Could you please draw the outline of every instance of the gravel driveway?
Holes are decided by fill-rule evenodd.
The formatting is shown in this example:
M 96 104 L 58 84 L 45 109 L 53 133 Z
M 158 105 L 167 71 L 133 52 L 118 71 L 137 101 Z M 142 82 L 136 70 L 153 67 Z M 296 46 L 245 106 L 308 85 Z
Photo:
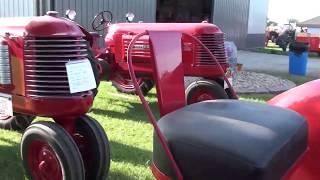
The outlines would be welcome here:
M 276 55 L 270 54 L 260 53 L 245 51 L 238 51 L 238 63 L 242 63 L 243 65 L 243 70 L 259 72 L 273 72 L 288 73 L 289 61 L 289 60 L 288 56 L 280 55 Z M 310 58 L 308 60 L 307 70 L 307 74 L 308 76 L 319 77 L 320 79 L 320 59 Z

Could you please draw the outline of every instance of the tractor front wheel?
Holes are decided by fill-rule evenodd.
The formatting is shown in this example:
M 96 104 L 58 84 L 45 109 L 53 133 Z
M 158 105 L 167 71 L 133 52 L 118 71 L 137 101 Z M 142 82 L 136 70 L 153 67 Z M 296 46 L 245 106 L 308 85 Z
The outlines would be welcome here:
M 14 112 L 14 116 L 0 115 L 0 127 L 1 129 L 12 130 L 22 132 L 31 124 L 35 117 L 34 116 L 26 115 L 15 113 Z
M 26 173 L 26 174 L 29 179 L 44 180 L 85 180 L 85 170 L 83 162 L 81 156 L 80 152 L 76 144 L 73 140 L 71 136 L 59 125 L 55 123 L 51 122 L 39 122 L 31 125 L 27 128 L 22 137 L 21 146 L 21 156 Z
M 128 94 L 136 94 L 136 91 L 133 84 L 132 80 L 128 79 L 117 78 L 119 79 L 112 80 L 112 85 L 116 88 L 118 92 L 120 92 Z M 147 95 L 149 91 L 153 88 L 154 84 L 155 83 L 151 80 L 139 78 L 138 81 L 139 86 L 143 94 L 143 95 Z
M 75 128 L 75 132 L 72 136 L 77 144 L 82 156 L 86 171 L 85 175 L 86 179 L 104 180 L 107 176 L 109 170 L 110 164 L 110 151 L 109 142 L 104 130 L 98 122 L 94 119 L 88 116 L 84 115 L 79 118 L 76 122 Z
M 186 101 L 188 105 L 191 104 L 207 100 L 222 99 L 227 99 L 229 98 L 223 87 L 216 82 L 215 81 L 201 78 L 185 78 L 185 87 Z

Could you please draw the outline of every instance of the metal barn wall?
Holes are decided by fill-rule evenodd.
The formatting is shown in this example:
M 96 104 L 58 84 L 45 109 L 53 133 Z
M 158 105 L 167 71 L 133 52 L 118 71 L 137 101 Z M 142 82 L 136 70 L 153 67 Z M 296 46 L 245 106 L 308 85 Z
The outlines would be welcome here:
M 226 35 L 226 39 L 232 41 L 234 41 L 238 47 L 239 48 L 246 48 L 246 41 L 248 30 L 248 22 L 249 14 L 250 0 L 214 0 L 213 19 L 213 23 L 219 26 Z
M 248 32 L 246 44 L 247 44 L 247 48 L 256 47 L 263 47 L 265 44 L 265 30 L 267 19 L 268 10 L 269 0 L 250 0 L 249 18 L 248 21 Z
M 0 17 L 9 17 L 28 16 L 34 16 L 36 11 L 35 1 L 33 0 L 0 0 Z
M 151 22 L 155 22 L 156 8 L 156 0 L 55 0 L 53 9 L 61 13 L 59 14 L 63 16 L 67 9 L 72 9 L 76 10 L 77 14 L 76 21 L 82 25 L 90 30 L 92 30 L 91 26 L 91 22 L 94 16 L 101 11 L 106 10 L 113 12 L 113 23 L 121 22 L 125 22 L 125 14 L 128 12 L 133 12 L 135 15 L 135 21 Z

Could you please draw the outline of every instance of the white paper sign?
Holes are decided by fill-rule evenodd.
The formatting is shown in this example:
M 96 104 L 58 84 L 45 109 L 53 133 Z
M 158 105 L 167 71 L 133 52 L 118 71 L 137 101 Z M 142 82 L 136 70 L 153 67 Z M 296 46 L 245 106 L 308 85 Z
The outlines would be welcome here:
M 0 93 L 0 117 L 1 115 L 6 116 L 13 116 L 13 111 L 12 100 L 12 96 L 7 94 Z
M 73 61 L 66 63 L 66 67 L 69 85 L 70 91 L 70 93 L 73 93 L 82 92 L 94 89 L 97 87 L 92 67 L 88 59 L 85 60 Z

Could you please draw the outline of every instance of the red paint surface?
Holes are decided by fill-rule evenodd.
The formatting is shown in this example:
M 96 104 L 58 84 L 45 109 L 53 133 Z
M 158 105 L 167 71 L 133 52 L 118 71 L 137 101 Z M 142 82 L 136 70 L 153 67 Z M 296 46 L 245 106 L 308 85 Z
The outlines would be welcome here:
M 211 91 L 204 89 L 197 89 L 194 93 L 193 91 L 193 95 L 190 102 L 191 104 L 207 100 L 210 100 L 217 99 L 212 93 Z
M 30 169 L 30 172 L 34 180 L 42 180 L 46 179 L 55 180 L 61 180 L 63 179 L 63 175 L 60 163 L 54 151 L 46 142 L 38 141 L 34 141 L 29 145 L 28 150 L 28 155 L 27 153 L 28 161 L 28 165 Z
M 92 93 L 82 93 L 83 96 L 58 97 L 30 98 L 14 95 L 13 98 L 13 103 L 14 111 L 17 112 L 39 116 L 47 117 L 51 117 L 72 116 L 77 117 L 84 114 L 88 112 L 93 103 Z
M 85 35 L 79 26 L 72 21 L 57 17 L 48 16 L 32 17 L 0 18 L 0 35 L 4 36 L 6 41 L 9 46 L 10 58 L 12 73 L 12 85 L 8 86 L 0 86 L 0 92 L 4 93 L 7 92 L 12 92 L 13 100 L 13 106 L 14 112 L 23 113 L 38 116 L 51 117 L 55 118 L 64 116 L 70 117 L 61 119 L 69 119 L 72 117 L 77 117 L 86 113 L 92 105 L 93 101 L 92 92 L 87 92 L 79 93 L 75 95 L 51 97 L 26 97 L 25 90 L 25 82 L 24 75 L 25 77 L 24 60 L 24 39 L 30 36 L 39 37 L 83 37 Z
M 132 59 L 132 50 L 136 41 L 142 36 L 147 34 L 149 32 L 144 32 L 140 34 L 133 38 L 128 47 L 128 55 L 127 53 L 128 59 L 128 63 L 130 76 L 132 80 L 138 95 L 143 105 L 145 111 L 151 124 L 153 125 L 155 132 L 155 133 L 159 139 L 160 142 L 162 147 L 163 147 L 165 152 L 171 163 L 172 167 L 176 173 L 176 176 L 178 180 L 183 180 L 183 176 L 175 160 L 173 155 L 170 150 L 169 146 L 166 142 L 165 138 L 161 132 L 157 124 L 157 121 L 148 103 L 144 97 L 142 92 L 137 81 L 137 78 L 134 71 Z M 163 38 L 166 34 L 168 37 L 172 37 L 177 40 L 179 40 L 180 39 L 174 36 L 182 37 L 181 36 L 181 34 L 176 32 L 153 32 L 154 35 L 161 35 Z M 158 68 L 156 63 L 154 63 L 154 68 Z M 168 41 L 166 42 L 170 42 L 172 41 Z M 158 45 L 157 43 L 156 46 Z
M 152 173 L 154 176 L 156 180 L 170 180 L 171 178 L 162 173 L 154 163 L 151 164 L 151 169 Z
M 108 33 L 105 39 L 105 42 L 109 49 L 109 53 L 113 54 L 114 58 L 113 60 L 116 66 L 115 71 L 119 72 L 122 74 L 128 74 L 127 58 L 125 55 L 125 50 L 127 47 L 126 39 L 130 41 L 134 35 L 136 35 L 145 31 L 173 31 L 185 33 L 190 35 L 211 34 L 222 34 L 221 30 L 215 25 L 207 23 L 121 23 L 112 25 L 109 28 Z M 196 56 L 197 52 L 196 42 L 191 38 L 187 36 L 182 36 L 182 58 L 184 70 L 184 74 L 187 76 L 196 76 L 212 78 L 222 77 L 223 73 L 219 72 L 217 65 L 198 65 Z M 152 68 L 151 64 L 152 60 L 151 51 L 150 47 L 145 49 L 142 48 L 138 50 L 134 50 L 132 55 L 134 64 L 134 68 L 137 76 L 152 76 Z M 149 45 L 150 36 L 146 35 L 138 39 L 140 45 Z M 229 64 L 222 64 L 224 71 L 225 71 Z
M 0 34 L 10 33 L 15 36 L 35 36 L 39 37 L 58 36 L 84 36 L 83 32 L 79 28 L 74 22 L 66 20 L 62 18 L 53 17 L 45 15 L 47 16 L 33 17 L 26 17 L 4 18 L 0 18 Z
M 185 99 L 184 86 L 184 72 L 182 63 L 181 46 L 181 42 L 182 34 L 179 32 L 170 32 L 150 31 L 149 33 L 151 45 L 152 45 L 154 61 L 154 75 L 156 82 L 158 102 L 160 109 L 160 115 L 162 116 L 178 109 L 186 105 Z
M 298 34 L 296 37 L 296 41 L 299 42 L 308 43 L 309 45 L 309 51 L 312 52 L 316 52 L 320 53 L 320 36 L 318 35 L 312 35 L 304 33 L 302 34 Z
M 110 27 L 110 31 L 113 32 L 125 33 L 126 34 L 128 32 L 141 33 L 145 31 L 177 31 L 190 34 L 198 34 L 203 33 L 207 34 L 212 33 L 217 33 L 222 31 L 216 26 L 212 24 L 208 23 L 120 23 L 113 25 Z
M 286 180 L 320 180 L 320 90 L 320 80 L 314 80 L 316 81 L 309 82 L 303 85 L 299 86 L 277 96 L 269 101 L 268 104 L 285 108 L 290 109 L 297 112 L 303 116 L 306 120 L 308 124 L 309 131 L 308 138 L 308 149 L 306 152 L 296 164 L 284 178 Z

